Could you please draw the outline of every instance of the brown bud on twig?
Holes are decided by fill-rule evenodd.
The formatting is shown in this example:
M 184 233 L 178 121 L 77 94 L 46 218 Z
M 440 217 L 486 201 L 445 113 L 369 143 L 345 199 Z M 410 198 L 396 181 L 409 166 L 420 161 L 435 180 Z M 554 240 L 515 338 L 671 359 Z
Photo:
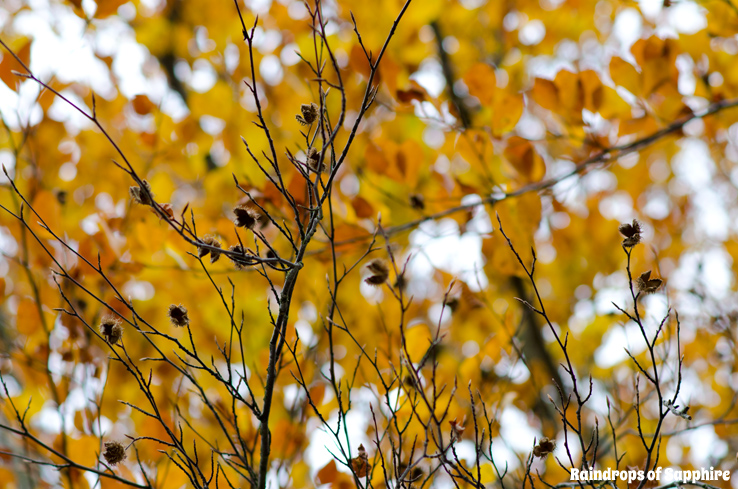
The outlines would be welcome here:
M 380 259 L 373 259 L 366 267 L 371 273 L 371 275 L 365 279 L 365 282 L 371 285 L 376 286 L 383 285 L 381 284 L 385 283 L 389 276 L 389 268 L 387 264 L 384 260 Z
M 556 446 L 555 440 L 550 440 L 546 437 L 543 437 L 538 444 L 534 446 L 533 453 L 534 456 L 540 458 L 545 458 L 551 453 L 555 450 Z
M 217 261 L 220 257 L 221 252 L 205 247 L 198 247 L 198 256 L 202 258 L 210 254 L 210 262 L 213 263 Z M 210 235 L 206 235 L 201 239 L 202 243 L 216 248 L 221 248 L 221 242 L 214 236 Z
M 137 186 L 133 186 L 129 187 L 129 193 L 134 202 L 138 203 L 138 204 L 150 206 L 153 205 L 153 194 L 150 185 L 146 180 L 142 180 L 143 186 L 144 188 Z
M 625 237 L 622 243 L 623 246 L 629 248 L 634 246 L 641 242 L 641 238 L 642 230 L 640 222 L 635 219 L 633 219 L 632 223 L 624 223 L 619 226 L 619 232 Z
M 313 103 L 309 104 L 301 104 L 301 111 L 302 115 L 296 115 L 296 120 L 302 125 L 308 125 L 313 123 L 318 118 L 319 112 L 319 108 L 317 104 Z
M 181 327 L 188 326 L 189 322 L 188 311 L 184 306 L 180 305 L 173 305 L 169 305 L 168 316 L 172 324 L 177 327 Z
M 125 449 L 123 445 L 116 441 L 111 442 L 105 442 L 104 445 L 105 449 L 103 455 L 107 463 L 111 465 L 115 465 L 123 461 L 126 457 Z
M 99 327 L 100 334 L 105 338 L 105 341 L 111 345 L 116 345 L 122 337 L 123 333 L 123 330 L 120 319 L 110 317 L 103 319 Z
M 457 417 L 450 421 L 449 422 L 451 429 L 451 433 L 450 437 L 451 439 L 451 443 L 460 440 L 465 430 L 466 416 L 464 416 L 461 422 L 457 422 Z
M 234 221 L 236 226 L 240 227 L 244 227 L 253 230 L 260 217 L 258 213 L 254 210 L 247 206 L 242 204 L 235 207 L 233 210 L 235 217 Z
M 662 284 L 662 280 L 658 278 L 650 278 L 651 271 L 650 270 L 641 274 L 636 281 L 636 285 L 639 291 L 639 292 L 648 294 L 656 291 Z

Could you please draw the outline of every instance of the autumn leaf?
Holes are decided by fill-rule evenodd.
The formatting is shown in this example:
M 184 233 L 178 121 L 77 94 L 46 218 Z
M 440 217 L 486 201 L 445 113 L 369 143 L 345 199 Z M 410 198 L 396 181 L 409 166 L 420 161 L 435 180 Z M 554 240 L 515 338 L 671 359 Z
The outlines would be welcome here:
M 488 65 L 483 63 L 478 63 L 471 67 L 465 76 L 464 81 L 468 88 L 470 94 L 478 98 L 483 105 L 490 105 L 494 101 L 496 89 L 496 77 L 494 69 Z
M 17 86 L 23 79 L 14 74 L 14 72 L 25 73 L 25 69 L 23 67 L 13 55 L 5 51 L 0 62 L 0 79 L 11 89 L 16 90 Z M 29 67 L 32 40 L 18 39 L 12 45 L 15 49 L 15 53 L 23 64 Z
M 102 19 L 116 13 L 119 7 L 125 3 L 125 0 L 96 0 L 97 5 L 97 9 L 95 12 L 95 18 Z

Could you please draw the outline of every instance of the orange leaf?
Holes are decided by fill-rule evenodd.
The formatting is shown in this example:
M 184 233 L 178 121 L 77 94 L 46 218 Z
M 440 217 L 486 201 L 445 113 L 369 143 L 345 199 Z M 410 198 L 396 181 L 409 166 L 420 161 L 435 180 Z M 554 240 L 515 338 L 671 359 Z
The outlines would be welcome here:
M 556 111 L 558 107 L 558 90 L 555 85 L 551 80 L 536 78 L 534 81 L 534 85 L 531 94 L 534 101 L 539 105 L 544 108 L 552 111 Z
M 604 98 L 604 88 L 598 74 L 592 70 L 587 70 L 580 72 L 579 76 L 584 98 L 583 102 L 584 108 L 594 113 L 598 112 Z
M 133 107 L 136 113 L 140 115 L 145 115 L 150 113 L 155 107 L 155 106 L 146 95 L 136 95 L 132 102 Z
M 0 61 L 0 79 L 10 88 L 15 90 L 18 82 L 21 78 L 11 72 L 15 71 L 25 73 L 25 71 L 20 63 L 15 58 L 13 55 L 5 51 L 3 55 L 2 61 Z M 18 57 L 27 67 L 30 62 L 30 58 L 31 40 L 27 40 L 20 48 L 15 51 Z
M 583 106 L 583 98 L 581 82 L 578 74 L 566 70 L 562 70 L 557 73 L 554 83 L 558 89 L 559 110 L 564 118 L 569 118 L 580 119 Z
M 389 166 L 389 163 L 384 153 L 380 147 L 371 143 L 367 145 L 365 152 L 365 159 L 367 164 L 367 168 L 371 171 L 378 174 L 384 174 Z
M 360 45 L 356 44 L 352 46 L 349 57 L 349 65 L 352 71 L 356 72 L 362 75 L 363 77 L 368 79 L 371 71 L 371 68 L 364 52 Z M 379 81 L 377 76 L 375 76 L 375 82 Z
M 609 65 L 610 75 L 613 80 L 617 85 L 621 86 L 630 92 L 635 95 L 640 95 L 641 91 L 641 81 L 640 76 L 635 67 L 621 58 L 617 57 L 613 57 Z
M 358 218 L 369 218 L 374 216 L 375 214 L 374 210 L 371 204 L 365 199 L 359 196 L 357 196 L 350 202 Z
M 104 18 L 116 13 L 120 6 L 127 2 L 127 0 L 97 0 L 97 9 L 95 13 L 94 17 L 99 19 Z
M 23 299 L 18 306 L 16 318 L 16 328 L 19 333 L 26 336 L 30 336 L 40 329 L 42 325 L 37 306 L 35 302 L 30 299 Z
M 513 166 L 524 182 L 528 183 L 540 180 L 545 175 L 545 165 L 542 158 L 537 152 L 531 142 L 516 136 L 510 139 L 504 153 L 505 157 Z
M 418 83 L 411 79 L 410 88 L 406 90 L 397 90 L 397 98 L 400 102 L 405 104 L 410 103 L 413 99 L 421 102 L 427 98 L 427 93 Z
M 500 136 L 513 130 L 523 113 L 524 104 L 522 95 L 516 94 L 501 93 L 496 99 L 494 104 L 491 128 L 493 135 Z
M 331 461 L 318 471 L 317 476 L 318 482 L 321 484 L 327 484 L 331 483 L 336 479 L 337 471 L 335 460 L 332 459 Z
M 492 104 L 496 89 L 496 77 L 494 69 L 486 63 L 477 63 L 466 73 L 463 79 L 469 90 L 470 94 L 478 98 L 483 105 L 487 106 Z

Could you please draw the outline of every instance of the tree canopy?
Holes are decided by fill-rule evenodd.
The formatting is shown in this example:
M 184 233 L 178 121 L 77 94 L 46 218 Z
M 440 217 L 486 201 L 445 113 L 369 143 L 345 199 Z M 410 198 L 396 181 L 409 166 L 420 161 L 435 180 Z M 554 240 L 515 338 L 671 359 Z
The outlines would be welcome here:
M 6 0 L 0 7 L 0 159 L 4 173 L 0 198 L 0 479 L 6 487 L 289 488 L 571 487 L 570 470 L 736 469 L 738 378 L 736 374 L 738 215 L 738 5 L 732 0 L 378 0 L 37 0 Z M 671 483 L 643 478 L 616 487 L 654 487 Z M 716 479 L 700 487 L 735 487 L 735 482 Z

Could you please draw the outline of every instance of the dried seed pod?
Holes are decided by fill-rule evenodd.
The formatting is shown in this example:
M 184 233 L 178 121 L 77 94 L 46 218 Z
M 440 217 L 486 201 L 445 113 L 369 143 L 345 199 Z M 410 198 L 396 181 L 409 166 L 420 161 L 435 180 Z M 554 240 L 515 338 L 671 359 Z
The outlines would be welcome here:
M 450 438 L 452 443 L 461 439 L 462 436 L 465 429 L 466 417 L 465 415 L 460 423 L 459 421 L 458 423 L 457 418 L 455 418 L 449 422 L 451 429 L 451 434 Z
M 202 258 L 210 254 L 210 262 L 213 263 L 217 261 L 220 257 L 221 252 L 205 247 L 198 247 L 198 256 Z M 212 247 L 218 248 L 222 247 L 221 243 L 215 236 L 211 235 L 206 235 L 201 239 L 202 243 Z
M 229 255 L 229 258 L 233 263 L 237 269 L 242 270 L 252 265 L 256 264 L 255 255 L 250 249 L 244 249 L 242 245 L 238 244 L 239 245 L 234 245 L 229 248 L 229 251 L 242 256 L 235 256 Z
M 149 206 L 153 205 L 153 198 L 154 196 L 151 190 L 150 184 L 146 180 L 142 180 L 143 186 L 144 188 L 137 186 L 133 186 L 129 187 L 129 193 L 133 201 L 139 204 Z
M 125 447 L 121 443 L 116 441 L 106 442 L 104 444 L 105 449 L 103 453 L 103 456 L 108 464 L 112 465 L 116 465 L 122 461 L 126 458 Z
M 555 440 L 550 440 L 544 436 L 535 447 L 534 445 L 533 454 L 534 456 L 540 458 L 545 458 L 551 453 L 555 450 L 556 446 Z
M 320 152 L 314 148 L 310 148 L 307 153 L 307 164 L 308 168 L 317 173 L 323 173 L 327 171 L 327 166 L 324 162 L 320 163 Z
M 252 208 L 242 204 L 237 206 L 233 210 L 235 217 L 234 221 L 237 227 L 243 227 L 254 230 L 253 229 L 260 218 L 260 215 L 254 210 Z
M 111 345 L 117 345 L 123 334 L 123 330 L 120 319 L 116 318 L 110 317 L 103 319 L 99 327 L 99 332 L 105 339 L 105 341 Z
M 181 327 L 188 326 L 189 322 L 188 311 L 184 306 L 180 305 L 175 305 L 173 304 L 169 306 L 168 316 L 172 324 L 177 327 Z
M 368 461 L 368 456 L 364 447 L 362 443 L 358 448 L 358 456 L 350 460 L 350 464 L 352 469 L 355 473 L 357 477 L 364 477 L 368 476 L 371 470 L 372 466 Z
M 317 120 L 319 113 L 319 109 L 318 104 L 312 103 L 310 104 L 301 104 L 301 115 L 297 115 L 296 119 L 299 123 L 303 125 L 307 125 L 311 124 Z
M 636 285 L 639 291 L 639 292 L 648 294 L 653 293 L 660 287 L 663 282 L 660 278 L 650 278 L 651 271 L 650 270 L 641 274 L 636 281 Z
M 419 194 L 411 194 L 409 197 L 410 206 L 414 209 L 419 210 L 425 210 L 425 203 L 423 195 Z
M 380 259 L 373 259 L 366 267 L 372 274 L 366 278 L 365 282 L 371 285 L 376 286 L 383 285 L 381 284 L 385 283 L 389 276 L 389 268 L 387 264 L 384 260 Z
M 625 237 L 622 243 L 623 247 L 632 247 L 636 245 L 641 242 L 641 238 L 642 230 L 639 220 L 633 219 L 632 223 L 624 223 L 619 226 L 619 232 Z

